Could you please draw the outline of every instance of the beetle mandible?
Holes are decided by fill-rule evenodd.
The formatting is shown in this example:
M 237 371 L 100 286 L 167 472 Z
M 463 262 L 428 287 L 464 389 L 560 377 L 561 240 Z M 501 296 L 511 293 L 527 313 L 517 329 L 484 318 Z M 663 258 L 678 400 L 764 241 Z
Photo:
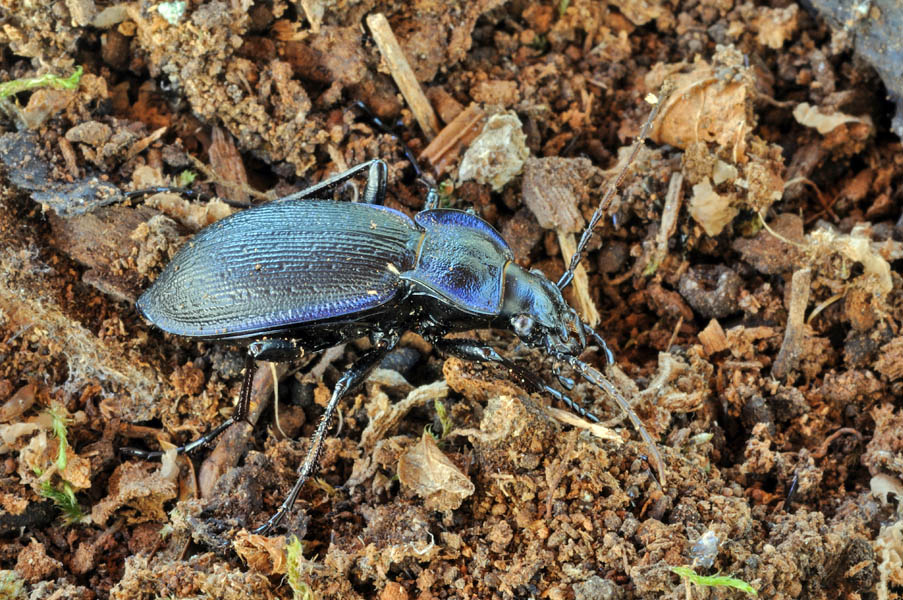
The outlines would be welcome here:
M 247 346 L 246 369 L 235 414 L 202 438 L 179 449 L 186 452 L 202 446 L 248 413 L 253 362 L 257 360 L 280 362 L 296 359 L 301 351 L 317 351 L 366 336 L 373 344 L 338 380 L 312 439 L 295 484 L 281 506 L 255 533 L 268 533 L 290 511 L 301 489 L 316 468 L 331 420 L 341 399 L 360 384 L 394 347 L 404 331 L 415 331 L 443 352 L 468 360 L 501 363 L 535 389 L 549 393 L 586 418 L 597 420 L 566 396 L 483 343 L 474 340 L 445 338 L 446 333 L 485 328 L 512 330 L 523 342 L 570 366 L 592 384 L 607 391 L 627 413 L 648 445 L 664 482 L 663 463 L 651 437 L 615 387 L 597 371 L 578 359 L 590 336 L 612 357 L 601 337 L 584 324 L 562 295 L 605 208 L 626 174 L 627 166 L 608 190 L 582 236 L 567 271 L 555 285 L 540 272 L 519 267 L 507 243 L 488 223 L 468 212 L 439 208 L 436 188 L 429 188 L 425 206 L 413 219 L 382 204 L 386 194 L 387 165 L 375 158 L 288 197 L 235 214 L 205 228 L 181 249 L 136 304 L 144 318 L 166 332 L 194 338 L 234 342 Z M 322 198 L 364 170 L 368 175 L 361 202 L 342 202 Z M 634 145 L 629 166 L 656 115 L 657 104 Z M 159 453 L 131 450 L 132 454 L 148 457 Z

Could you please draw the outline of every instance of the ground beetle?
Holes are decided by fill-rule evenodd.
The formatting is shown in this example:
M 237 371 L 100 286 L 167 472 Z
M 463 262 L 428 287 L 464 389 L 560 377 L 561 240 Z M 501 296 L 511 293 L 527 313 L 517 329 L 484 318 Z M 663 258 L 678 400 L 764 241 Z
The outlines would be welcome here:
M 247 346 L 246 368 L 236 414 L 202 438 L 179 449 L 190 452 L 247 416 L 254 360 L 290 361 L 304 351 L 315 351 L 367 336 L 373 346 L 338 379 L 293 488 L 276 513 L 255 532 L 266 533 L 282 520 L 317 464 L 330 423 L 339 401 L 364 380 L 398 342 L 404 331 L 416 331 L 441 351 L 468 360 L 501 363 L 533 388 L 550 393 L 584 417 L 597 420 L 573 401 L 484 344 L 474 340 L 443 338 L 448 332 L 487 328 L 511 329 L 523 342 L 570 366 L 592 384 L 607 391 L 625 409 L 651 449 L 663 480 L 662 462 L 653 441 L 621 395 L 599 372 L 578 359 L 589 335 L 611 356 L 602 338 L 585 325 L 561 295 L 570 282 L 587 242 L 627 169 L 611 187 L 585 230 L 567 271 L 555 285 L 537 270 L 528 271 L 516 264 L 509 246 L 489 224 L 469 212 L 437 208 L 438 194 L 430 187 L 424 209 L 412 218 L 382 205 L 386 194 L 387 164 L 376 158 L 295 194 L 233 215 L 204 229 L 183 247 L 136 304 L 142 315 L 164 331 L 187 337 L 236 342 Z M 361 203 L 328 200 L 334 190 L 364 170 L 368 175 Z M 654 110 L 633 150 L 634 156 L 654 117 Z M 159 454 L 131 449 L 132 454 L 146 457 Z

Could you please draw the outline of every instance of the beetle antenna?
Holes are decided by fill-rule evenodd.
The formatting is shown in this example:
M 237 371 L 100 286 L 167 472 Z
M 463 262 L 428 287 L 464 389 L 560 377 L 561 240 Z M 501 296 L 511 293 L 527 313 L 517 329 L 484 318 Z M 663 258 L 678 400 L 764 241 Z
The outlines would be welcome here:
M 419 165 L 413 152 L 401 137 L 394 127 L 386 123 L 381 119 L 362 101 L 358 101 L 354 104 L 370 119 L 371 124 L 384 133 L 393 136 L 400 146 L 405 157 L 411 165 L 414 171 L 415 177 L 419 180 L 424 179 L 426 175 Z
M 659 485 L 664 488 L 666 482 L 664 462 L 655 442 L 642 422 L 631 406 L 615 386 L 600 372 L 586 363 L 573 356 L 557 352 L 552 355 L 558 359 L 569 364 L 575 370 L 589 383 L 602 390 L 612 397 L 619 406 L 627 415 L 647 446 L 655 464 L 658 473 Z
M 646 100 L 654 105 L 639 135 L 634 142 L 627 162 L 614 182 L 608 186 L 606 192 L 588 224 L 584 230 L 568 267 L 557 283 L 557 287 L 562 290 L 568 286 L 573 279 L 575 271 L 581 259 L 586 246 L 591 238 L 595 227 L 607 210 L 612 199 L 626 177 L 629 168 L 633 162 L 648 134 L 661 106 L 663 99 L 650 94 Z

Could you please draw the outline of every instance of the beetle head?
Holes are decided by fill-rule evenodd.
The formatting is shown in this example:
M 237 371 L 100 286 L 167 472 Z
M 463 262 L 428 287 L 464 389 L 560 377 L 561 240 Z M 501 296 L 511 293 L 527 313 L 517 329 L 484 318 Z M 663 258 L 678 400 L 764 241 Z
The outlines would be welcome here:
M 528 271 L 514 263 L 507 263 L 505 271 L 505 282 L 503 304 L 499 317 L 501 321 L 500 326 L 511 330 L 528 345 L 541 348 L 550 354 L 559 353 L 575 356 L 582 351 L 586 344 L 585 327 L 574 310 L 565 301 L 560 290 L 540 272 L 535 270 Z

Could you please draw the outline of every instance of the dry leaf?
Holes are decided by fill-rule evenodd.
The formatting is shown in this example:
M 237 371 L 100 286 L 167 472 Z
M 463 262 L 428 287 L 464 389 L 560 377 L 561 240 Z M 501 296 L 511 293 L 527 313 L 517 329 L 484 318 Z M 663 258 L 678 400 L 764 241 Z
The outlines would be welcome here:
M 869 121 L 839 112 L 835 112 L 828 114 L 823 114 L 818 107 L 804 102 L 797 105 L 793 112 L 794 118 L 802 125 L 816 129 L 819 134 L 826 135 L 841 125 L 848 123 L 863 123 L 870 124 Z
M 400 483 L 425 499 L 425 507 L 430 510 L 453 510 L 459 508 L 464 499 L 475 492 L 474 484 L 441 452 L 432 436 L 425 431 L 420 442 L 399 458 L 398 473 Z
M 285 548 L 286 540 L 284 536 L 269 537 L 255 534 L 242 530 L 234 538 L 233 547 L 239 556 L 252 570 L 269 575 L 278 575 L 287 573 L 286 553 Z

